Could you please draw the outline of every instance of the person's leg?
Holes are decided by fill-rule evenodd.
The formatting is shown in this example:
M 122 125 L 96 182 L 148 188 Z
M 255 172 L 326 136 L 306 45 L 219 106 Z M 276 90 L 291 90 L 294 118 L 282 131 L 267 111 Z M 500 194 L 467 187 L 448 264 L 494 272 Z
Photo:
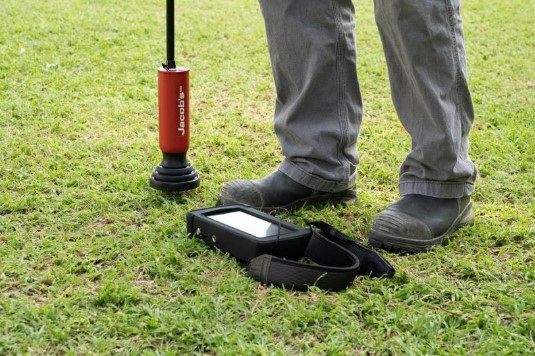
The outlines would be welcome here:
M 370 235 L 370 242 L 378 246 L 409 250 L 424 250 L 433 245 L 439 243 L 458 226 L 467 223 L 473 216 L 469 195 L 473 192 L 477 171 L 468 154 L 468 137 L 474 117 L 472 102 L 467 83 L 463 33 L 459 0 L 375 0 L 375 12 L 387 62 L 393 100 L 400 120 L 412 138 L 412 149 L 401 167 L 399 189 L 402 198 L 377 217 Z
M 219 201 L 220 205 L 241 202 L 258 207 L 287 207 L 316 200 L 321 201 L 340 194 L 346 198 L 350 196 L 355 199 L 354 188 L 358 161 L 356 145 L 362 114 L 362 105 L 356 70 L 356 59 L 354 17 L 354 8 L 351 0 L 260 0 L 265 25 L 277 96 L 274 119 L 275 131 L 280 142 L 285 159 L 276 172 L 260 181 L 232 181 L 223 188 Z M 291 191 L 282 189 L 287 186 L 290 178 Z

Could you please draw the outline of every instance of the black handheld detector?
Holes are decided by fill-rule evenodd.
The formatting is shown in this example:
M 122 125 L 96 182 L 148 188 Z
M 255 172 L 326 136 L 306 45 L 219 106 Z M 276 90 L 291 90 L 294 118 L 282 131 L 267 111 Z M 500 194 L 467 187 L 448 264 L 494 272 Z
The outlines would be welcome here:
M 228 253 L 247 265 L 248 274 L 258 282 L 299 290 L 305 290 L 314 285 L 324 290 L 340 290 L 349 286 L 357 275 L 365 275 L 373 277 L 392 277 L 395 273 L 394 268 L 379 254 L 324 222 L 308 222 L 310 229 L 303 228 L 244 205 L 233 205 L 190 211 L 187 215 L 187 230 L 189 235 L 200 238 L 208 245 Z M 303 263 L 298 260 L 304 256 L 313 264 Z
M 188 234 L 202 239 L 207 244 L 231 255 L 244 262 L 248 262 L 252 259 L 263 254 L 271 254 L 290 259 L 295 259 L 301 257 L 311 235 L 311 231 L 259 211 L 244 205 L 234 205 L 201 209 L 188 212 L 187 217 L 187 228 Z

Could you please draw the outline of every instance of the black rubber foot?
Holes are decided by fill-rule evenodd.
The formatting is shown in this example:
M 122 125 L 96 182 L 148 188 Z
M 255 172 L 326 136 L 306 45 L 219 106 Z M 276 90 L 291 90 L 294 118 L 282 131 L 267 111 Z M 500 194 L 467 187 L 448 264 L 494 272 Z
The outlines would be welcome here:
M 171 192 L 185 191 L 197 188 L 200 184 L 200 179 L 194 168 L 187 162 L 185 153 L 183 154 L 173 154 L 163 153 L 163 162 L 157 166 L 150 179 L 150 186 L 155 189 Z

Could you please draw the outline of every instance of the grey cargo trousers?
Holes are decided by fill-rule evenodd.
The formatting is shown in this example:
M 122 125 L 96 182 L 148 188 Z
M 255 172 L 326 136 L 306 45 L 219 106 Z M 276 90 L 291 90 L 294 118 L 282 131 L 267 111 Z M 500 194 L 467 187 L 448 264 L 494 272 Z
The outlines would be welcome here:
M 285 159 L 278 169 L 294 180 L 315 190 L 335 192 L 345 190 L 356 183 L 358 157 L 356 145 L 362 116 L 362 103 L 356 70 L 356 61 L 354 7 L 351 0 L 259 0 L 265 25 L 277 96 L 274 119 L 275 131 L 280 141 Z M 387 64 L 393 100 L 398 116 L 412 138 L 412 149 L 401 166 L 399 186 L 400 195 L 420 194 L 443 198 L 456 198 L 472 194 L 477 170 L 468 155 L 468 135 L 474 119 L 473 107 L 467 83 L 464 42 L 459 0 L 374 0 L 375 16 L 382 42 Z

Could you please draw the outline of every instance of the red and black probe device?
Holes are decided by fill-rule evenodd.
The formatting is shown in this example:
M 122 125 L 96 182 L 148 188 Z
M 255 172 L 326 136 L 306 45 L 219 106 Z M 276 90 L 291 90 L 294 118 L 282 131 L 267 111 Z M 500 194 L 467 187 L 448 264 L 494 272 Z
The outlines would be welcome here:
M 159 190 L 171 192 L 185 191 L 197 188 L 200 184 L 200 179 L 196 171 L 186 159 L 186 154 L 189 147 L 190 133 L 189 68 L 185 67 L 177 67 L 174 58 L 174 0 L 167 0 L 166 8 L 167 36 L 167 63 L 158 68 L 158 94 L 159 128 L 159 143 L 163 156 L 162 162 L 157 166 L 150 179 L 150 186 Z

